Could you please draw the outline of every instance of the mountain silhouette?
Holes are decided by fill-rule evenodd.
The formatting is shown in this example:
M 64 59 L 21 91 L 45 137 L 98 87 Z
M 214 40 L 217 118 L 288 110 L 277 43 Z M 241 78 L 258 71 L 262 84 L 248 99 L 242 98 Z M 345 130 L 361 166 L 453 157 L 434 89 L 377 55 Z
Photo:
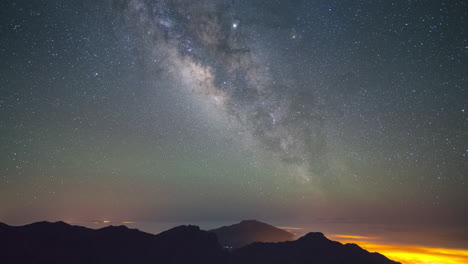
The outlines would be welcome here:
M 219 243 L 226 248 L 238 248 L 256 242 L 280 242 L 292 240 L 294 235 L 286 231 L 264 223 L 254 220 L 244 220 L 239 223 L 208 231 L 215 233 L 218 238 Z
M 222 263 L 225 255 L 220 247 L 214 234 L 201 230 L 195 226 L 179 226 L 157 235 L 153 235 L 123 226 L 111 226 L 96 230 L 77 226 L 72 226 L 62 222 L 51 223 L 47 222 L 40 222 L 29 225 L 17 227 L 0 225 L 0 263 L 89 263 L 168 263 L 172 264 L 181 263 Z
M 216 230 L 240 230 L 244 232 L 250 231 L 256 235 L 250 237 L 258 237 L 258 234 L 267 234 L 263 230 L 271 231 L 272 226 L 256 221 L 250 220 L 228 227 L 224 227 L 209 232 L 201 230 L 196 226 L 179 226 L 155 235 L 122 226 L 110 226 L 99 229 L 93 229 L 72 225 L 62 222 L 40 222 L 18 227 L 0 223 L 0 264 L 21 264 L 64 263 L 73 264 L 84 263 L 95 264 L 152 263 L 175 264 L 197 263 L 212 264 L 270 263 L 299 264 L 306 263 L 339 264 L 343 263 L 352 264 L 392 264 L 396 263 L 377 253 L 370 253 L 354 244 L 343 244 L 329 240 L 321 233 L 310 233 L 295 241 L 280 242 L 276 243 L 268 242 L 256 242 L 240 248 L 231 250 L 223 250 L 216 237 Z M 260 232 L 254 228 L 258 228 L 264 232 Z M 262 238 L 271 238 L 266 235 Z
M 237 250 L 233 251 L 230 259 L 230 263 L 259 264 L 265 263 L 272 264 L 278 263 L 285 264 L 304 264 L 309 263 L 332 264 L 396 264 L 399 262 L 395 262 L 378 253 L 370 253 L 355 244 L 342 244 L 338 242 L 329 240 L 321 233 L 309 233 L 295 241 L 272 243 L 257 242 Z

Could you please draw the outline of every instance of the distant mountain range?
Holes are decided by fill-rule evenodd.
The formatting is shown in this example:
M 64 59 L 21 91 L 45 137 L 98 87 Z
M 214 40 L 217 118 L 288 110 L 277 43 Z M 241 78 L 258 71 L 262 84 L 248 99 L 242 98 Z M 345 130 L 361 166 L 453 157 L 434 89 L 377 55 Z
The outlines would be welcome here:
M 264 223 L 254 220 L 244 220 L 239 223 L 228 226 L 224 226 L 220 228 L 208 231 L 216 234 L 219 243 L 225 248 L 239 248 L 255 242 L 281 242 L 293 240 L 294 235 L 286 231 Z
M 40 222 L 17 227 L 0 223 L 0 264 L 45 263 L 90 264 L 105 263 L 113 264 L 134 263 L 142 264 L 149 263 L 176 264 L 180 263 L 229 264 L 248 263 L 265 264 L 278 263 L 293 264 L 312 263 L 335 264 L 397 264 L 378 253 L 370 253 L 353 244 L 343 244 L 329 240 L 320 233 L 310 233 L 295 241 L 273 243 L 273 242 L 291 240 L 292 234 L 287 232 L 257 221 L 249 220 L 238 224 L 209 231 L 200 230 L 197 226 L 179 226 L 156 235 L 149 234 L 135 229 L 130 229 L 124 226 L 111 226 L 95 230 L 83 227 L 70 225 L 63 222 Z M 233 246 L 232 250 L 223 249 L 227 245 Z M 220 237 L 220 244 L 217 237 L 218 233 Z

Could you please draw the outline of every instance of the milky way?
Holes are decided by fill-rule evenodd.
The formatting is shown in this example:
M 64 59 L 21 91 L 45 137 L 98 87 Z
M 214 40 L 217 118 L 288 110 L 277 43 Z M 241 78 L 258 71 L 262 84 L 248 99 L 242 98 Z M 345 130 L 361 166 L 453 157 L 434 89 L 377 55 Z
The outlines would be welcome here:
M 93 220 L 113 217 L 123 221 L 252 218 L 302 220 L 329 218 L 346 221 L 418 223 L 423 216 L 434 225 L 463 222 L 467 211 L 468 132 L 467 99 L 468 39 L 466 33 L 467 4 L 461 1 L 263 1 L 108 0 L 104 1 L 49 1 L 39 2 L 5 1 L 0 4 L 0 88 L 0 118 L 1 132 L 0 219 L 18 222 L 45 218 Z
M 260 22 L 264 24 L 274 23 L 279 17 L 263 18 L 255 18 L 253 13 L 242 14 L 229 2 L 198 1 L 193 3 L 175 1 L 157 1 L 149 3 L 142 1 L 132 1 L 127 4 L 131 19 L 139 20 L 142 34 L 147 34 L 150 45 L 154 45 L 154 59 L 159 60 L 166 59 L 164 67 L 178 78 L 188 79 L 186 84 L 204 96 L 207 103 L 215 104 L 228 114 L 266 149 L 278 155 L 282 161 L 299 166 L 300 175 L 289 175 L 301 177 L 307 183 L 313 175 L 326 178 L 334 176 L 327 173 L 327 141 L 325 127 L 326 112 L 316 101 L 317 83 L 298 84 L 294 79 L 285 80 L 272 71 L 279 71 L 283 74 L 283 69 L 288 67 L 284 62 L 280 65 L 271 65 L 269 56 L 279 59 L 277 55 L 262 51 L 262 36 L 257 33 L 263 31 L 265 26 L 255 26 Z M 269 38 L 295 38 L 295 34 L 290 36 L 280 30 L 279 34 L 273 33 Z
M 163 65 L 178 78 L 188 79 L 186 85 L 204 95 L 207 104 L 214 103 L 230 115 L 260 143 L 261 147 L 277 154 L 282 161 L 298 166 L 297 174 L 305 181 L 315 180 L 313 184 L 336 183 L 336 172 L 329 169 L 338 161 L 339 171 L 350 171 L 349 166 L 341 159 L 333 158 L 328 141 L 353 141 L 352 137 L 344 136 L 345 124 L 354 115 L 359 115 L 358 120 L 371 128 L 361 128 L 358 137 L 372 144 L 390 144 L 395 134 L 385 135 L 388 120 L 407 119 L 408 114 L 413 116 L 407 125 L 399 128 L 402 135 L 409 135 L 423 125 L 413 122 L 420 117 L 423 123 L 430 123 L 422 112 L 417 113 L 412 109 L 415 102 L 404 103 L 405 94 L 416 93 L 410 86 L 417 85 L 415 80 L 405 84 L 405 72 L 381 72 L 383 67 L 397 67 L 397 56 L 392 56 L 390 51 L 381 49 L 389 54 L 374 54 L 376 58 L 372 69 L 366 65 L 348 65 L 358 63 L 349 56 L 360 52 L 365 54 L 370 47 L 362 46 L 361 37 L 370 42 L 375 41 L 372 35 L 387 37 L 381 32 L 358 32 L 368 30 L 363 26 L 354 30 L 356 35 L 346 37 L 346 25 L 353 31 L 352 27 L 338 20 L 350 19 L 349 23 L 372 23 L 358 4 L 355 8 L 354 18 L 345 17 L 339 18 L 332 14 L 320 14 L 318 20 L 329 19 L 334 24 L 314 25 L 318 28 L 325 26 L 328 32 L 352 39 L 327 38 L 321 31 L 317 36 L 305 36 L 324 29 L 302 28 L 305 23 L 312 24 L 315 19 L 311 18 L 322 6 L 318 3 L 313 4 L 301 3 L 292 8 L 283 3 L 271 4 L 270 9 L 262 7 L 262 2 L 246 3 L 226 1 L 198 1 L 190 4 L 185 1 L 130 1 L 121 3 L 130 14 L 130 18 L 139 21 L 140 30 L 154 47 L 153 56 L 158 60 L 167 59 Z M 325 45 L 326 40 L 331 42 L 329 58 L 323 58 L 314 51 L 314 46 Z M 408 23 L 397 25 L 389 23 L 387 30 L 397 35 Z M 270 12 L 283 7 L 297 13 L 297 17 Z M 322 72 L 323 62 L 326 68 L 337 67 L 339 72 L 330 73 L 337 80 L 329 81 L 329 72 Z M 460 100 L 458 104 L 459 121 L 463 121 L 464 105 Z M 407 98 L 413 101 L 428 95 L 428 90 L 422 90 L 420 95 Z M 375 130 L 382 137 L 375 139 L 365 129 Z M 437 22 L 433 21 L 428 33 L 436 32 Z M 351 45 L 347 55 L 342 55 L 344 45 Z M 388 104 L 389 110 L 379 109 L 377 104 Z M 400 55 L 402 42 L 394 50 Z M 325 10 L 331 13 L 336 12 L 331 6 Z M 388 81 L 380 78 L 381 74 L 387 74 Z M 301 7 L 313 9 L 300 13 Z M 465 157 L 463 146 L 458 155 Z M 301 53 L 309 57 L 297 58 Z M 396 103 L 384 102 L 388 98 Z M 402 57 L 400 63 L 409 58 Z M 378 90 L 377 95 L 370 90 Z M 421 49 L 412 44 L 415 50 Z M 385 158 L 391 163 L 392 158 Z M 373 100 L 372 104 L 365 100 Z

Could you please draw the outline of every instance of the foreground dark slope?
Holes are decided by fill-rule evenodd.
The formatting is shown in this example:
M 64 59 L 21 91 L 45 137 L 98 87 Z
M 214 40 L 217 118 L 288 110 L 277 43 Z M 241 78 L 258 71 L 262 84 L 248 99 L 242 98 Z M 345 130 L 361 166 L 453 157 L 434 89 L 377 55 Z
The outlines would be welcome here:
M 238 248 L 255 242 L 280 242 L 292 240 L 294 237 L 294 235 L 284 230 L 275 227 L 268 224 L 264 223 L 254 220 L 244 220 L 237 224 L 226 226 L 216 229 L 211 230 L 209 231 L 215 233 L 218 238 L 219 243 L 223 246 L 226 247 Z
M 188 263 L 220 264 L 263 263 L 289 263 L 293 264 L 308 263 L 335 264 L 396 264 L 379 254 L 367 252 L 356 245 L 344 245 L 327 239 L 320 233 L 310 233 L 296 241 L 276 243 L 255 243 L 231 252 L 223 251 L 220 246 L 214 233 L 203 231 L 195 226 L 180 226 L 156 235 L 149 234 L 122 226 L 114 227 L 112 226 L 96 230 L 77 226 L 72 226 L 62 222 L 51 223 L 47 222 L 40 222 L 29 225 L 17 227 L 10 226 L 0 223 L 0 263 L 4 264 L 41 263 L 110 263 L 114 264 L 127 263 L 161 263 L 165 264 Z

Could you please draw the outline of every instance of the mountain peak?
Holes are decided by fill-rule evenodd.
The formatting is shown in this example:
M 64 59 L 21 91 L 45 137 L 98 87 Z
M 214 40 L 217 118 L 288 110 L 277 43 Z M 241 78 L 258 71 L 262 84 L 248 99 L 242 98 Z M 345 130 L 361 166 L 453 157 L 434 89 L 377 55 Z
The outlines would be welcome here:
M 115 225 L 109 225 L 109 226 L 101 228 L 101 230 L 128 230 L 129 228 L 127 226 L 123 225 L 113 226 Z
M 294 235 L 286 231 L 256 220 L 244 220 L 240 222 L 240 223 L 222 227 L 217 229 L 211 230 L 209 231 L 216 234 L 221 245 L 227 248 L 238 248 L 250 244 L 254 242 L 279 242 L 291 240 L 293 239 Z
M 70 227 L 71 225 L 62 221 L 53 222 L 45 221 L 42 221 L 38 222 L 32 223 L 24 226 L 29 227 L 38 227 L 53 228 L 57 228 Z
M 168 237 L 194 236 L 203 235 L 201 234 L 206 232 L 201 230 L 198 226 L 193 225 L 181 225 L 168 230 L 163 232 L 158 235 Z
M 319 232 L 310 232 L 305 235 L 297 240 L 297 242 L 305 243 L 310 244 L 317 245 L 315 246 L 322 245 L 328 245 L 334 243 L 336 243 L 335 242 L 328 239 L 323 233 Z
M 328 240 L 323 233 L 319 232 L 310 232 L 308 233 L 299 239 L 299 240 L 304 239 L 308 239 L 306 240 L 313 239 L 324 239 Z
M 65 222 L 61 221 L 57 221 L 57 222 L 50 223 L 58 226 L 71 226 L 71 225 Z
M 266 263 L 323 263 L 336 264 L 340 263 L 357 264 L 401 264 L 390 260 L 381 254 L 375 253 L 370 253 L 360 248 L 359 246 L 350 244 L 344 245 L 338 242 L 330 240 L 324 236 L 322 232 L 311 232 L 295 241 L 289 241 L 277 243 L 254 243 L 245 247 L 240 248 L 233 251 L 233 263 L 253 264 Z
M 194 225 L 182 225 L 173 228 L 167 231 L 171 231 L 176 232 L 174 231 L 189 232 L 200 231 L 200 228 L 198 226 Z
M 243 220 L 238 224 L 265 224 L 265 223 L 255 220 Z

